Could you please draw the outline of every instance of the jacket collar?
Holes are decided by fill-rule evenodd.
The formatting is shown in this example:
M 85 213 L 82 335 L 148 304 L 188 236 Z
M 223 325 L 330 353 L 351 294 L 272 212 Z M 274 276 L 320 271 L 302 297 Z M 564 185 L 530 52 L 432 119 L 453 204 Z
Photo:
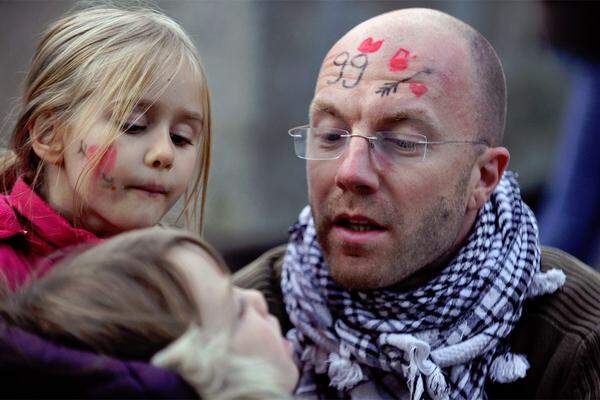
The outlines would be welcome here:
M 94 234 L 86 230 L 74 227 L 53 209 L 24 181 L 23 177 L 19 177 L 9 195 L 4 198 L 12 210 L 0 207 L 0 219 L 7 222 L 0 231 L 0 237 L 4 238 L 19 234 L 25 234 L 32 244 L 44 247 L 49 246 L 57 248 L 61 248 L 86 242 L 99 240 Z M 17 217 L 17 213 L 28 222 L 29 227 L 23 225 Z M 29 228 L 34 232 L 29 232 Z

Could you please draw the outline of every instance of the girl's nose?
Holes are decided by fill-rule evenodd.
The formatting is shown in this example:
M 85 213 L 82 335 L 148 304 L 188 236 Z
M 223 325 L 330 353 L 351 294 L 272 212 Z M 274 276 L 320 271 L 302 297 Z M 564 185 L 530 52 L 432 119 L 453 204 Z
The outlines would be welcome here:
M 161 132 L 154 137 L 152 137 L 153 141 L 146 153 L 144 159 L 144 163 L 151 168 L 164 169 L 169 169 L 172 167 L 174 159 L 174 147 L 171 141 L 170 134 L 168 131 L 165 133 Z

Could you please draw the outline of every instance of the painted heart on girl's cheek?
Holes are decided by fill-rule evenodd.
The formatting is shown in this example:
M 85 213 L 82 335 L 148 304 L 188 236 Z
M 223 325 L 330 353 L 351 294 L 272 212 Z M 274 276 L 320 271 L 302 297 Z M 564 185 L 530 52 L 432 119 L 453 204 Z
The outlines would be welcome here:
M 112 171 L 116 162 L 117 150 L 111 145 L 104 154 L 99 162 L 96 174 L 106 174 Z M 98 149 L 98 145 L 90 145 L 87 149 L 86 156 L 85 154 L 87 160 L 91 160 Z
M 377 52 L 380 48 L 383 42 L 383 40 L 379 40 L 375 42 L 374 42 L 372 37 L 369 37 L 362 42 L 358 48 L 358 51 L 364 53 L 370 53 Z
M 105 153 L 100 161 L 99 165 L 99 169 L 101 173 L 107 174 L 112 171 L 116 163 L 117 151 L 114 147 L 110 146 Z
M 103 187 L 111 189 L 114 192 L 117 188 L 115 185 L 115 178 L 109 175 L 114 168 L 117 156 L 117 150 L 112 146 L 110 146 L 103 155 L 94 171 L 94 175 L 100 179 Z M 98 150 L 98 145 L 89 145 L 85 152 L 85 156 L 88 161 L 92 159 L 94 155 Z

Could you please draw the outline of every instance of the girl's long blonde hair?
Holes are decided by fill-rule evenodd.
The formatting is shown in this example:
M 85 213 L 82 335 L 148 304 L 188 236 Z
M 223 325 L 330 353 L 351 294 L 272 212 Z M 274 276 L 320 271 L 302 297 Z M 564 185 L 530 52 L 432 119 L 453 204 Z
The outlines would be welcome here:
M 184 196 L 182 212 L 177 219 L 185 218 L 186 227 L 201 232 L 203 223 L 210 162 L 211 130 L 210 98 L 205 75 L 200 58 L 191 40 L 178 24 L 160 12 L 145 7 L 122 8 L 106 4 L 75 12 L 55 22 L 44 34 L 38 46 L 25 81 L 16 121 L 10 140 L 10 152 L 0 159 L 0 191 L 8 193 L 19 176 L 24 176 L 36 191 L 42 193 L 44 162 L 36 155 L 32 145 L 35 140 L 51 145 L 60 136 L 65 146 L 78 146 L 81 139 L 99 116 L 110 115 L 112 129 L 106 132 L 104 142 L 93 156 L 89 165 L 78 178 L 76 192 L 85 193 L 81 199 L 75 199 L 76 209 L 80 212 L 86 206 L 85 189 L 90 182 L 91 172 L 97 166 L 109 147 L 121 133 L 121 128 L 145 92 L 158 86 L 159 96 L 169 83 L 158 84 L 160 77 L 174 77 L 181 68 L 190 68 L 195 76 L 203 109 L 202 140 L 196 174 Z
M 227 272 L 224 261 L 213 249 L 199 238 L 184 231 L 160 227 L 154 227 L 121 234 L 99 245 L 70 253 L 45 276 L 31 281 L 11 293 L 7 289 L 0 299 L 0 316 L 6 323 L 61 343 L 124 359 L 131 359 L 149 362 L 155 354 L 173 342 L 180 346 L 191 326 L 195 327 L 196 337 L 191 348 L 186 349 L 182 362 L 158 363 L 179 372 L 198 392 L 202 398 L 217 399 L 257 399 L 290 397 L 277 385 L 271 366 L 257 359 L 238 355 L 231 351 L 230 342 L 235 326 L 225 327 L 222 332 L 216 333 L 203 329 L 203 318 L 187 283 L 187 277 L 168 257 L 169 251 L 176 246 L 190 243 L 198 246 L 215 260 L 217 265 Z

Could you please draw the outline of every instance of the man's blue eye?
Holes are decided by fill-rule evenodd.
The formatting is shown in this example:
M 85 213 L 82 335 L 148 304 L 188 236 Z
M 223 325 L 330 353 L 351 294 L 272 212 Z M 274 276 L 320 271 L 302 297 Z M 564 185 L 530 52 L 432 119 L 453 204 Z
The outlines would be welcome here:
M 324 133 L 326 134 L 322 135 L 324 140 L 327 141 L 332 142 L 337 141 L 341 139 L 341 134 L 337 133 Z
M 388 145 L 392 145 L 395 150 L 405 152 L 416 152 L 418 149 L 419 143 L 411 140 L 391 138 L 386 138 L 385 140 Z

